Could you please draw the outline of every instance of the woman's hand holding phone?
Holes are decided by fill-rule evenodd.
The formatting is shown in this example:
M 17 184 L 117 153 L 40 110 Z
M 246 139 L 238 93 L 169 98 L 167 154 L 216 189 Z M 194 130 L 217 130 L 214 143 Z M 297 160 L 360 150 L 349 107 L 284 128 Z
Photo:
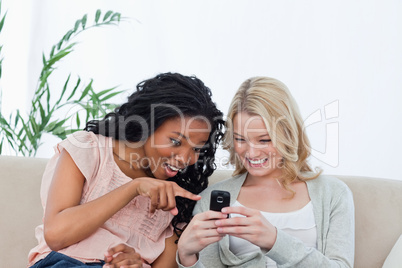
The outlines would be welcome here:
M 185 266 L 191 266 L 196 263 L 197 259 L 196 255 L 203 249 L 207 246 L 220 240 L 221 240 L 224 235 L 217 232 L 217 227 L 215 223 L 217 219 L 226 219 L 228 215 L 223 213 L 209 210 L 195 215 L 186 228 L 180 237 L 178 244 L 178 251 L 180 262 Z
M 230 205 L 230 193 L 225 191 L 211 191 L 210 210 L 195 215 L 180 237 L 178 244 L 178 253 L 181 264 L 185 266 L 191 266 L 197 262 L 197 254 L 203 249 L 209 245 L 218 241 L 221 240 L 224 235 L 217 232 L 216 220 L 225 219 L 229 216 L 221 212 L 221 209 Z
M 263 216 L 259 210 L 243 207 L 226 207 L 221 210 L 225 213 L 230 214 L 239 214 L 246 217 L 232 217 L 228 219 L 221 219 L 216 221 L 215 223 L 217 227 L 217 232 L 222 235 L 231 235 L 240 238 L 244 239 L 258 246 L 263 249 L 270 250 L 274 244 L 276 240 L 277 231 L 275 227 Z

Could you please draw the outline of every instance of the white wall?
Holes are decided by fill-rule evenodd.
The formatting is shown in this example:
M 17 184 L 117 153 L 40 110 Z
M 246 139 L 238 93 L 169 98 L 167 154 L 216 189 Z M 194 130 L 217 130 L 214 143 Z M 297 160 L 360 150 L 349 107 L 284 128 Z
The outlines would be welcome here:
M 160 72 L 171 71 L 197 75 L 213 90 L 214 98 L 222 110 L 226 113 L 231 97 L 241 82 L 251 76 L 262 75 L 276 78 L 286 83 L 300 106 L 313 147 L 312 164 L 323 168 L 326 173 L 337 174 L 364 175 L 402 180 L 399 170 L 402 147 L 401 105 L 402 95 L 402 2 L 389 0 L 341 1 L 304 0 L 300 1 L 233 0 L 159 1 L 42 0 L 34 5 L 28 0 L 3 0 L 3 6 L 8 8 L 8 17 L 1 40 L 4 45 L 3 88 L 3 111 L 27 107 L 36 84 L 41 64 L 41 52 L 48 54 L 50 48 L 83 14 L 88 13 L 91 19 L 98 8 L 105 12 L 110 9 L 121 12 L 123 16 L 129 18 L 118 27 L 97 29 L 82 35 L 76 51 L 60 64 L 53 80 L 53 86 L 60 87 L 69 73 L 78 74 L 85 80 L 94 79 L 96 88 L 100 90 L 117 85 L 131 92 L 135 84 Z M 48 137 L 38 156 L 49 157 L 52 153 L 52 147 L 57 140 Z M 220 152 L 219 157 L 224 157 L 224 153 Z M 121 98 L 115 101 L 125 101 Z

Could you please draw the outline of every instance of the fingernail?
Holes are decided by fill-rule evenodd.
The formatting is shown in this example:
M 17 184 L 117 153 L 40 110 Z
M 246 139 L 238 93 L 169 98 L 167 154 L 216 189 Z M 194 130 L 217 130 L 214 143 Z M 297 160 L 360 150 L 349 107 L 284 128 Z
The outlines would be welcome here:
M 171 209 L 170 212 L 171 214 L 175 216 L 176 215 L 178 214 L 178 210 L 176 206 L 175 208 Z
M 223 213 L 227 212 L 227 208 L 224 208 L 221 210 Z
M 215 221 L 215 225 L 219 226 L 220 224 L 221 226 L 221 222 L 218 220 L 219 221 Z

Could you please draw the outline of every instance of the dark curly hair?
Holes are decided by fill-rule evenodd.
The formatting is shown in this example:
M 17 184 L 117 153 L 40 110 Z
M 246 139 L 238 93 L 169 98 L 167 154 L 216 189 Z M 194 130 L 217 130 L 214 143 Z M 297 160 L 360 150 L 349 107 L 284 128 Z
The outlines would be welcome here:
M 126 140 L 132 142 L 144 141 L 159 127 L 167 120 L 180 116 L 201 116 L 209 121 L 211 128 L 211 132 L 207 142 L 200 153 L 198 161 L 193 165 L 188 167 L 182 172 L 178 173 L 175 177 L 169 178 L 183 188 L 197 195 L 208 186 L 208 178 L 216 168 L 214 155 L 223 135 L 222 130 L 224 124 L 223 115 L 211 98 L 211 90 L 200 80 L 194 76 L 186 76 L 176 73 L 162 73 L 153 78 L 140 82 L 137 86 L 137 90 L 129 97 L 127 102 L 116 108 L 114 112 L 108 114 L 101 120 L 88 121 L 84 130 L 89 131 L 119 140 Z M 179 236 L 182 230 L 178 227 L 178 223 L 188 223 L 192 217 L 192 211 L 195 205 L 195 201 L 180 197 L 176 197 L 176 205 L 179 212 L 173 219 L 172 223 L 175 233 Z M 131 118 L 136 120 L 126 120 Z

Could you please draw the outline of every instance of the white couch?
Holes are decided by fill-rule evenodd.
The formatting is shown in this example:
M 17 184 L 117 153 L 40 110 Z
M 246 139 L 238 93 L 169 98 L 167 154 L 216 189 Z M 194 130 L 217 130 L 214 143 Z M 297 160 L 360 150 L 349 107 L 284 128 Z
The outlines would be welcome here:
M 34 236 L 34 228 L 41 223 L 42 215 L 42 209 L 39 194 L 41 177 L 48 159 L 5 156 L 0 156 L 0 199 L 2 210 L 0 221 L 0 268 L 14 268 L 25 267 L 27 262 L 27 255 L 30 249 L 36 245 L 36 240 Z M 402 233 L 402 181 L 363 177 L 337 176 L 349 186 L 353 193 L 356 212 L 356 234 L 355 267 L 360 268 L 382 267 L 392 248 Z M 402 238 L 393 251 L 393 256 L 388 257 L 387 261 L 388 267 L 402 267 L 402 263 L 395 265 L 402 253 Z M 211 178 L 212 183 L 230 176 L 230 171 L 219 170 L 215 172 Z

